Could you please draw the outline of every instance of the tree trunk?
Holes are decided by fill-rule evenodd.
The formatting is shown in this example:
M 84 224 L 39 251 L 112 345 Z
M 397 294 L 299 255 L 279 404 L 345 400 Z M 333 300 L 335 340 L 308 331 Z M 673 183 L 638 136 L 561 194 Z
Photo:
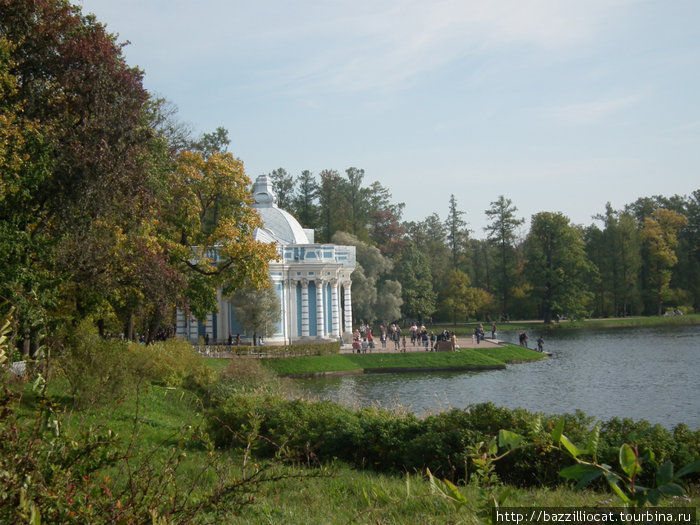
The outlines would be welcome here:
M 133 315 L 133 314 L 134 313 L 130 311 L 127 323 L 126 322 L 124 333 L 125 339 L 130 341 L 134 339 Z
M 31 337 L 29 328 L 24 331 L 24 336 L 22 350 L 22 355 L 25 359 L 30 353 Z

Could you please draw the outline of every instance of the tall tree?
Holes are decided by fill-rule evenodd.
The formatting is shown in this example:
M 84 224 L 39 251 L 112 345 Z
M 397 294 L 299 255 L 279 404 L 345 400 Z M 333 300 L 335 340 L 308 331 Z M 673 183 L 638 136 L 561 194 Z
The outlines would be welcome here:
M 447 278 L 452 268 L 451 253 L 446 241 L 446 229 L 445 225 L 438 215 L 434 213 L 422 221 L 404 223 L 407 230 L 407 238 L 425 257 L 429 265 L 433 289 L 439 294 L 446 284 Z
M 424 320 L 433 315 L 436 309 L 436 294 L 433 289 L 428 260 L 413 244 L 408 244 L 404 249 L 395 267 L 394 274 L 397 282 L 401 283 L 403 304 L 402 309 L 405 318 Z
M 401 252 L 407 242 L 405 239 L 406 231 L 405 227 L 401 225 L 398 218 L 389 210 L 376 210 L 370 218 L 370 226 L 369 231 L 371 239 L 376 243 L 380 251 L 385 255 L 394 259 Z
M 587 252 L 591 260 L 598 267 L 597 297 L 597 313 L 602 316 L 612 315 L 623 316 L 629 315 L 637 302 L 638 293 L 637 284 L 641 259 L 638 229 L 635 217 L 629 211 L 614 211 L 608 202 L 605 214 L 595 216 L 596 219 L 603 221 L 604 227 L 602 231 L 593 225 L 586 233 Z
M 323 241 L 329 242 L 333 234 L 337 231 L 350 231 L 351 229 L 348 219 L 348 214 L 345 205 L 345 182 L 336 170 L 324 170 L 320 172 L 319 203 L 321 215 L 321 237 Z
M 561 213 L 541 212 L 532 217 L 530 232 L 526 239 L 526 273 L 533 287 L 532 293 L 540 302 L 541 314 L 545 323 L 550 324 L 555 314 L 564 314 L 572 316 L 584 315 L 587 303 L 590 299 L 590 294 L 585 286 L 586 273 L 594 270 L 585 253 L 582 231 L 569 223 L 569 219 Z
M 447 235 L 447 239 L 452 256 L 452 263 L 453 269 L 457 269 L 458 257 L 462 253 L 467 237 L 467 223 L 463 218 L 464 212 L 459 210 L 455 196 L 453 193 L 450 197 L 448 213 L 445 223 Z
M 293 209 L 297 218 L 304 227 L 309 228 L 317 228 L 319 219 L 319 208 L 317 203 L 319 195 L 319 186 L 310 170 L 304 170 L 296 179 L 296 191 L 293 197 Z
M 491 277 L 493 262 L 493 248 L 487 240 L 466 238 L 463 261 L 460 271 L 464 271 L 469 276 L 472 283 L 481 288 L 490 292 L 492 279 Z
M 448 312 L 452 323 L 455 324 L 459 321 L 464 320 L 469 316 L 474 316 L 483 313 L 491 305 L 492 297 L 482 289 L 471 286 L 471 282 L 467 274 L 458 270 L 454 270 L 449 273 L 447 284 L 439 294 L 440 307 Z
M 359 238 L 367 240 L 367 236 L 366 225 L 368 221 L 368 212 L 369 204 L 367 198 L 367 191 L 362 185 L 365 173 L 363 169 L 351 167 L 346 170 L 345 198 L 348 204 L 350 232 Z
M 405 203 L 399 203 L 397 204 L 392 202 L 392 195 L 389 189 L 381 185 L 378 181 L 374 181 L 366 190 L 367 209 L 367 213 L 371 215 L 379 211 L 387 211 L 396 217 L 397 221 L 400 221 L 405 207 Z
M 174 156 L 184 151 L 191 149 L 193 144 L 192 135 L 193 131 L 190 125 L 180 120 L 177 114 L 178 110 L 177 106 L 173 103 L 163 98 L 150 98 L 149 105 L 150 114 L 149 123 L 157 135 L 165 141 L 172 156 Z
M 182 267 L 188 281 L 186 292 L 193 312 L 199 318 L 216 309 L 215 287 L 221 286 L 225 294 L 244 285 L 255 288 L 268 280 L 268 262 L 276 256 L 276 246 L 253 240 L 254 229 L 262 225 L 259 215 L 251 206 L 252 200 L 249 191 L 251 183 L 244 171 L 242 163 L 229 154 L 215 153 L 205 160 L 201 153 L 185 152 L 178 157 L 177 169 L 172 172 L 170 183 L 170 200 L 164 204 L 164 226 L 169 229 L 169 250 L 176 264 Z
M 649 284 L 655 298 L 657 315 L 662 315 L 662 307 L 665 296 L 668 291 L 671 275 L 671 269 L 679 261 L 674 250 L 678 245 L 678 235 L 682 227 L 687 224 L 687 218 L 671 210 L 660 208 L 653 212 L 652 217 L 646 217 L 642 223 L 641 237 L 647 247 L 651 266 L 651 271 L 649 277 Z
M 398 320 L 401 316 L 401 307 L 403 303 L 402 294 L 402 286 L 397 280 L 387 279 L 380 284 L 375 309 L 377 313 L 377 320 L 385 324 Z
M 289 175 L 286 170 L 282 168 L 277 169 L 272 171 L 268 176 L 272 182 L 274 191 L 277 198 L 277 205 L 281 208 L 287 211 L 293 211 L 293 200 L 294 180 L 293 176 Z
M 203 135 L 191 145 L 190 149 L 201 153 L 205 160 L 209 158 L 212 155 L 217 153 L 221 154 L 226 153 L 230 142 L 228 135 L 228 130 L 222 127 L 218 127 L 214 132 L 201 134 Z
M 391 260 L 383 255 L 378 248 L 363 242 L 353 235 L 345 232 L 336 232 L 331 241 L 337 244 L 355 246 L 357 265 L 352 274 L 353 290 L 353 316 L 358 320 L 363 320 L 370 323 L 377 321 L 387 322 L 397 318 L 396 305 L 401 305 L 401 285 L 393 281 L 387 284 L 389 274 L 393 267 Z M 393 294 L 395 297 L 386 297 Z
M 13 299 L 36 294 L 39 303 L 48 306 L 57 295 L 64 299 L 60 311 L 75 320 L 90 314 L 116 281 L 112 278 L 126 261 L 112 249 L 100 253 L 104 238 L 133 233 L 152 211 L 149 176 L 144 153 L 152 133 L 144 123 L 144 110 L 148 96 L 142 85 L 142 72 L 127 65 L 122 55 L 122 46 L 91 16 L 84 16 L 79 8 L 63 0 L 3 0 L 0 4 L 1 71 L 11 83 L 4 84 L 0 113 L 11 134 L 10 148 L 0 152 L 11 169 L 1 175 L 13 179 L 4 200 L 0 220 L 4 231 L 15 230 L 17 238 L 12 261 L 23 265 L 21 281 L 4 280 L 2 285 Z M 85 257 L 92 252 L 96 258 Z
M 688 222 L 682 229 L 679 235 L 679 245 L 675 251 L 679 260 L 673 271 L 670 287 L 677 289 L 682 296 L 676 298 L 677 304 L 691 308 L 696 311 L 700 310 L 700 190 L 695 190 L 690 196 L 683 198 L 679 211 L 687 218 Z
M 612 242 L 618 256 L 615 261 L 615 277 L 614 282 L 615 314 L 623 316 L 631 315 L 638 310 L 639 297 L 638 278 L 641 265 L 640 237 L 635 218 L 629 212 L 619 211 L 617 215 L 612 234 Z
M 497 200 L 490 203 L 490 208 L 485 213 L 490 222 L 484 229 L 490 242 L 497 248 L 498 256 L 495 261 L 496 266 L 495 271 L 496 276 L 495 283 L 495 289 L 501 300 L 502 315 L 507 316 L 508 311 L 510 291 L 514 284 L 513 274 L 516 266 L 516 253 L 515 248 L 517 228 L 524 223 L 524 219 L 516 217 L 517 209 L 510 200 L 501 195 Z

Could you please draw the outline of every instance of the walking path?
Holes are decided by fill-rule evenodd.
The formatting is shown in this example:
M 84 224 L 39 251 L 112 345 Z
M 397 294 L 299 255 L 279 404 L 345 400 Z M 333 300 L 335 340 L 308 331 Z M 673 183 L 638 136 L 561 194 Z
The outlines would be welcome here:
M 492 348 L 500 346 L 501 340 L 487 338 L 479 343 L 477 343 L 470 338 L 457 338 L 456 343 L 457 347 L 462 349 L 467 348 Z M 397 353 L 395 346 L 393 341 L 387 341 L 386 345 L 386 349 L 383 349 L 378 339 L 375 339 L 375 347 L 372 351 L 368 349 L 368 353 Z M 425 348 L 417 343 L 414 347 L 407 338 L 406 352 L 425 352 Z M 343 345 L 341 348 L 340 353 L 353 353 L 353 349 L 351 345 Z

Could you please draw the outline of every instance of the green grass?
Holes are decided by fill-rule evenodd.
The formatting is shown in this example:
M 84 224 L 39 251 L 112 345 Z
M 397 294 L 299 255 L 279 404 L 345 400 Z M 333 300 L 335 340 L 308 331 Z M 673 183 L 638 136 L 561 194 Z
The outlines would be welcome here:
M 669 326 L 683 326 L 700 324 L 700 314 L 690 314 L 690 315 L 662 317 L 633 317 L 610 319 L 588 319 L 580 321 L 566 322 L 562 322 L 555 326 L 560 329 L 591 328 L 640 327 Z
M 472 505 L 479 501 L 479 489 L 471 485 L 457 487 L 470 503 L 466 506 L 456 506 L 432 492 L 424 472 L 405 474 L 384 474 L 354 469 L 344 464 L 326 465 L 322 470 L 301 465 L 292 469 L 275 465 L 267 472 L 285 474 L 285 479 L 266 482 L 244 495 L 248 503 L 239 511 L 224 509 L 223 522 L 235 524 L 362 523 L 463 523 L 478 524 Z M 195 395 L 182 389 L 150 385 L 138 392 L 139 412 L 135 412 L 136 396 L 134 392 L 119 403 L 77 411 L 66 405 L 66 413 L 70 415 L 65 422 L 64 431 L 71 433 L 88 426 L 103 424 L 117 432 L 125 444 L 134 436 L 134 465 L 156 461 L 169 455 L 181 428 L 202 424 L 202 409 Z M 515 489 L 507 502 L 509 506 L 535 506 L 555 507 L 594 506 L 603 501 L 615 502 L 611 493 L 581 492 L 561 488 Z M 468 350 L 454 354 L 343 355 L 347 363 L 382 363 L 403 359 L 406 364 L 411 360 L 423 367 L 427 359 L 445 360 L 471 357 L 471 363 L 496 361 L 492 354 L 502 359 L 521 358 L 530 351 L 513 346 L 504 348 Z M 211 472 L 201 476 L 201 465 L 212 460 L 202 448 L 185 445 L 186 454 L 177 471 L 178 485 L 182 487 L 182 497 L 194 486 L 193 497 L 217 486 L 218 476 Z M 228 478 L 240 476 L 242 457 L 233 452 L 217 450 L 213 459 L 218 464 L 226 467 Z M 65 390 L 65 381 L 52 381 L 51 390 L 58 394 Z M 213 523 L 218 522 L 206 514 L 197 515 L 197 523 Z M 691 500 L 683 505 L 698 506 L 700 499 L 696 488 Z M 250 460 L 264 469 L 270 464 L 263 460 Z M 282 360 L 261 360 L 266 364 Z M 296 361 L 313 360 L 313 358 L 297 358 Z
M 543 355 L 531 350 L 512 345 L 505 345 L 501 348 L 488 349 L 462 349 L 457 352 L 370 353 L 366 354 L 340 354 L 324 356 L 313 356 L 262 360 L 263 364 L 281 375 L 319 374 L 333 372 L 370 371 L 404 369 L 443 369 L 452 368 L 457 369 L 501 366 L 510 361 L 523 361 L 541 359 Z
M 61 410 L 66 416 L 64 422 L 65 431 L 78 433 L 87 429 L 108 428 L 116 433 L 120 442 L 125 443 L 134 430 L 138 431 L 140 447 L 151 448 L 174 444 L 185 425 L 196 427 L 204 423 L 203 410 L 200 400 L 191 392 L 183 389 L 144 383 L 141 388 L 131 390 L 127 396 L 112 403 L 92 406 L 88 405 L 82 410 L 71 409 L 70 397 L 63 394 L 67 391 L 67 381 L 60 379 L 51 379 L 48 394 L 65 406 Z M 24 393 L 23 405 L 31 405 L 35 394 L 29 390 Z M 34 415 L 30 412 L 26 412 L 28 418 Z
M 227 358 L 215 358 L 206 358 L 205 361 L 208 365 L 217 371 L 221 371 L 226 368 L 226 366 L 230 363 L 231 359 Z
M 364 367 L 356 362 L 352 355 L 346 354 L 334 354 L 323 356 L 311 356 L 269 359 L 261 360 L 262 364 L 281 375 L 300 374 L 309 374 L 331 372 L 336 372 L 361 371 Z
M 239 511 L 227 510 L 222 518 L 227 523 L 252 525 L 273 523 L 280 525 L 343 523 L 368 523 L 475 524 L 479 522 L 473 510 L 479 499 L 479 488 L 473 485 L 460 485 L 458 489 L 470 504 L 458 506 L 433 493 L 424 473 L 388 474 L 356 469 L 340 463 L 319 469 L 302 466 L 292 469 L 297 474 L 290 476 L 289 467 L 273 466 L 268 474 L 285 474 L 287 478 L 261 484 L 245 497 L 250 502 Z M 172 443 L 171 436 L 176 435 L 181 428 L 188 425 L 197 426 L 201 421 L 201 411 L 195 397 L 184 390 L 151 386 L 140 394 L 141 408 L 134 460 L 138 463 L 157 450 L 153 460 L 168 454 Z M 565 487 L 552 488 L 520 489 L 515 487 L 506 505 L 556 507 L 595 506 L 602 501 L 616 502 L 611 494 L 588 491 L 574 491 Z M 131 397 L 118 405 L 73 413 L 71 426 L 105 421 L 125 439 L 129 437 L 133 428 L 135 398 Z M 191 446 L 177 471 L 184 494 L 195 478 L 198 486 L 194 494 L 216 487 L 217 477 L 213 475 L 201 476 L 200 465 L 207 460 L 205 451 Z M 227 465 L 231 476 L 240 476 L 241 456 L 224 451 L 216 451 L 218 461 Z M 197 516 L 197 523 L 216 523 L 207 513 Z M 687 506 L 700 504 L 700 498 L 696 492 Z M 255 464 L 264 469 L 271 463 L 255 459 Z M 355 359 L 384 357 L 356 355 Z M 478 354 L 490 352 L 479 349 Z M 393 357 L 412 357 L 407 354 Z
M 681 316 L 640 316 L 621 318 L 597 319 L 587 319 L 575 321 L 563 320 L 559 323 L 554 322 L 547 326 L 540 320 L 516 320 L 506 323 L 496 322 L 498 332 L 507 331 L 533 330 L 533 326 L 539 330 L 544 328 L 553 330 L 566 329 L 595 328 L 639 327 L 696 325 L 700 323 L 700 314 L 689 314 Z M 471 322 L 454 325 L 448 323 L 442 324 L 436 324 L 434 328 L 444 328 L 454 332 L 459 336 L 470 336 L 480 322 Z M 483 322 L 484 329 L 489 333 L 491 324 Z
M 246 507 L 242 515 L 228 517 L 227 523 L 252 525 L 273 523 L 277 525 L 318 524 L 362 524 L 366 523 L 393 524 L 480 524 L 474 511 L 480 500 L 479 488 L 474 485 L 461 485 L 457 488 L 469 503 L 460 507 L 433 493 L 425 476 L 417 473 L 389 475 L 353 469 L 344 465 L 336 465 L 331 468 L 329 477 L 313 477 L 314 472 L 267 485 L 256 495 L 253 503 Z M 512 491 L 505 505 L 528 507 L 596 507 L 602 502 L 619 506 L 611 494 L 591 491 L 577 491 L 564 487 L 552 488 L 524 489 L 509 487 Z M 685 506 L 696 506 L 700 501 L 697 492 Z

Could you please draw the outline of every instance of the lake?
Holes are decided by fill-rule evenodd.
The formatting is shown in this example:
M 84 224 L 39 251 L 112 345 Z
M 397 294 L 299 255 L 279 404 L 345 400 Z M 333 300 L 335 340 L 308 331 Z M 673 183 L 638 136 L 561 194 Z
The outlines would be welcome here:
M 374 405 L 392 408 L 400 406 L 408 409 L 420 416 L 452 408 L 464 408 L 472 404 L 490 401 L 499 406 L 552 414 L 573 413 L 577 408 L 601 421 L 620 416 L 657 423 L 669 428 L 683 422 L 692 429 L 700 429 L 700 326 L 680 327 L 624 328 L 593 330 L 583 329 L 544 334 L 545 350 L 552 353 L 551 358 L 533 363 L 508 365 L 507 369 L 482 372 L 423 373 L 417 374 L 368 374 L 297 380 L 306 394 L 356 407 Z M 517 344 L 518 332 L 499 332 L 498 337 Z M 531 347 L 539 334 L 537 330 L 528 333 Z

